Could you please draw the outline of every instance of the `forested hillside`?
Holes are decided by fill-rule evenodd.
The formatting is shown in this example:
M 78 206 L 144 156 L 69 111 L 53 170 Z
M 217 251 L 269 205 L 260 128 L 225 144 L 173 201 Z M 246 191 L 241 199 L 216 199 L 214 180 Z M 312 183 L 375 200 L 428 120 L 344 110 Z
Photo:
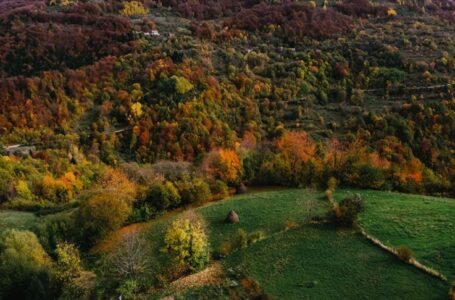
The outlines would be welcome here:
M 22 225 L 0 236 L 0 261 L 13 261 L 4 251 L 20 241 L 31 240 L 36 251 L 24 267 L 24 276 L 16 278 L 14 263 L 1 265 L 0 299 L 8 299 L 17 292 L 24 298 L 74 298 L 77 289 L 107 270 L 95 269 L 99 257 L 91 258 L 88 251 L 112 232 L 125 225 L 148 221 L 168 211 L 200 205 L 246 190 L 247 186 L 277 186 L 326 189 L 331 193 L 335 186 L 454 197 L 455 193 L 455 2 L 451 0 L 402 0 L 390 1 L 346 0 L 335 1 L 247 0 L 160 0 L 121 1 L 113 0 L 7 0 L 0 3 L 0 207 L 11 212 L 11 220 Z M 114 296 L 124 282 L 120 280 L 111 286 L 100 281 L 80 293 Z M 90 268 L 71 271 L 78 276 L 68 277 L 65 258 L 79 259 L 78 248 Z M 35 294 L 20 288 L 29 284 L 41 292 Z

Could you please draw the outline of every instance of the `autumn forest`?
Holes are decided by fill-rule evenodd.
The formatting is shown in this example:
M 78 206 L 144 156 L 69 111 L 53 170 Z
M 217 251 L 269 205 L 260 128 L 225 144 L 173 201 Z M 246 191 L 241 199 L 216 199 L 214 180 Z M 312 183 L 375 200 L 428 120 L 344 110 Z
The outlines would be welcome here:
M 0 299 L 138 299 L 299 299 L 306 292 L 281 293 L 246 268 L 229 275 L 225 265 L 223 278 L 242 283 L 237 286 L 222 284 L 196 289 L 172 288 L 199 272 L 216 272 L 219 263 L 233 263 L 241 253 L 268 242 L 268 228 L 248 233 L 248 225 L 231 234 L 233 241 L 219 244 L 212 236 L 220 225 L 210 223 L 211 204 L 247 196 L 254 189 L 321 191 L 321 201 L 315 204 L 304 204 L 312 222 L 355 232 L 368 231 L 365 215 L 371 212 L 368 199 L 340 196 L 347 189 L 377 193 L 392 192 L 450 198 L 455 196 L 455 2 L 448 0 L 315 0 L 303 1 L 281 0 L 146 0 L 130 1 L 104 0 L 5 0 L 0 3 Z M 165 231 L 142 228 L 183 210 L 184 217 L 171 218 Z M 406 262 L 422 258 L 396 248 L 396 254 Z M 452 253 L 449 264 L 455 273 L 454 241 L 443 248 Z M 107 246 L 122 234 L 126 236 L 120 246 Z M 445 296 L 455 275 L 451 272 L 443 289 Z M 298 228 L 287 217 L 285 230 Z M 449 294 L 455 300 L 455 284 Z M 329 211 L 318 216 L 317 210 Z M 352 294 L 352 299 L 365 297 Z

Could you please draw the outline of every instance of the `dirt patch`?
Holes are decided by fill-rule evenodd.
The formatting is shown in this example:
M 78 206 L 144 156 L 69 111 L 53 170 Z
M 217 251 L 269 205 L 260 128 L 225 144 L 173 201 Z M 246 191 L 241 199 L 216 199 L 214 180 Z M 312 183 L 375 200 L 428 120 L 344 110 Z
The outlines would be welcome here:
M 223 275 L 223 270 L 221 265 L 218 261 L 204 270 L 199 272 L 179 279 L 171 283 L 171 287 L 178 289 L 192 288 L 205 286 L 210 285 L 216 285 L 221 283 Z

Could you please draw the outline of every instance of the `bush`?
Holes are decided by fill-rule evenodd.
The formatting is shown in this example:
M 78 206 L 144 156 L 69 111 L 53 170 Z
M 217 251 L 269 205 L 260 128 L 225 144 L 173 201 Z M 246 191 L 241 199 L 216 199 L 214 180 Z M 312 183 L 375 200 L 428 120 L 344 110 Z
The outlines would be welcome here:
M 236 233 L 234 241 L 234 245 L 235 249 L 239 249 L 246 248 L 248 245 L 248 241 L 249 241 L 247 232 L 244 230 L 240 228 L 239 228 Z
M 139 283 L 136 280 L 132 279 L 128 279 L 119 286 L 116 291 L 121 295 L 123 299 L 128 300 L 133 299 L 137 299 L 136 295 L 140 287 Z
M 207 236 L 201 222 L 196 220 L 192 222 L 188 218 L 176 220 L 170 224 L 167 230 L 164 238 L 165 246 L 164 251 L 169 253 L 173 256 L 173 260 L 179 265 L 187 268 L 192 271 L 196 271 L 200 270 L 208 264 L 209 260 L 209 245 Z
M 218 250 L 218 255 L 222 257 L 226 256 L 230 253 L 237 250 L 245 248 L 265 238 L 265 233 L 262 231 L 256 231 L 249 234 L 243 229 L 239 228 L 234 237 L 230 241 L 226 241 L 221 244 Z
M 256 231 L 252 233 L 251 233 L 248 238 L 248 244 L 250 245 L 255 243 L 259 241 L 264 239 L 265 237 L 265 233 L 262 231 Z
M 403 261 L 405 262 L 409 262 L 413 257 L 414 256 L 413 253 L 408 247 L 404 246 L 399 246 L 401 247 L 396 248 L 396 252 L 398 257 Z
M 360 195 L 356 194 L 355 196 L 346 198 L 339 203 L 334 203 L 331 207 L 329 211 L 329 220 L 334 223 L 338 225 L 345 226 L 349 227 L 355 225 L 358 217 L 358 214 L 364 210 L 363 202 Z
M 226 241 L 222 243 L 221 243 L 218 250 L 218 255 L 221 257 L 225 257 L 230 253 L 233 251 L 233 246 L 231 242 L 227 241 Z

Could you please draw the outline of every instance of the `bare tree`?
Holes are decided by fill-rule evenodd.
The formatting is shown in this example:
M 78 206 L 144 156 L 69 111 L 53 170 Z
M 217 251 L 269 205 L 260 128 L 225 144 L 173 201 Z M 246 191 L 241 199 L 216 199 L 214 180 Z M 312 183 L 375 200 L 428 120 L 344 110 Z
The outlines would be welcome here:
M 116 277 L 124 279 L 137 277 L 151 271 L 151 264 L 149 258 L 150 257 L 148 248 L 145 239 L 140 234 L 135 232 L 136 233 L 129 233 L 125 235 L 122 241 L 116 249 L 111 252 L 107 259 L 112 273 L 113 272 Z

